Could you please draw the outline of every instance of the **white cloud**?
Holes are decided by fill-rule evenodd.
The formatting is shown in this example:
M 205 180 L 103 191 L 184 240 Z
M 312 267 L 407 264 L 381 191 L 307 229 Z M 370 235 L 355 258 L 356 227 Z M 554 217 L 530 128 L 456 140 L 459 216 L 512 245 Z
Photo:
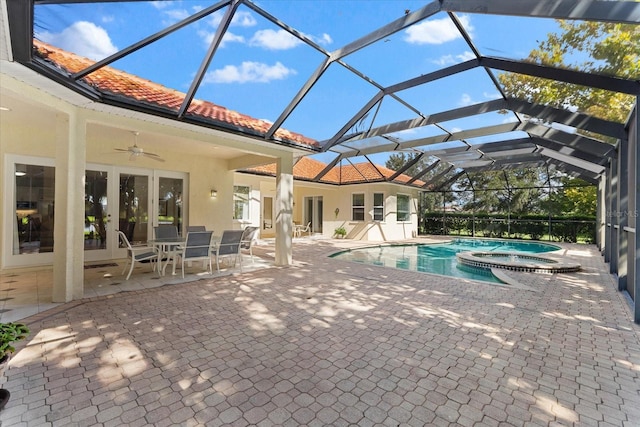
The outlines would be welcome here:
M 333 41 L 333 40 L 329 34 L 325 33 L 324 33 L 320 36 L 314 36 L 309 34 L 303 33 L 303 34 L 311 40 L 320 45 L 329 45 L 334 42 Z
M 114 21 L 115 19 L 116 18 L 112 15 L 106 15 L 102 17 L 101 20 L 104 23 L 110 23 Z
M 302 43 L 301 41 L 286 31 L 281 29 L 276 31 L 269 29 L 256 31 L 256 32 L 250 41 L 250 45 L 262 47 L 271 50 L 284 50 L 293 48 Z
M 466 51 L 459 55 L 456 55 L 456 58 L 462 61 L 462 62 L 474 59 L 476 59 L 476 57 L 474 53 L 470 51 Z
M 476 57 L 471 51 L 466 51 L 461 54 L 453 56 L 452 54 L 445 55 L 433 61 L 436 64 L 442 66 L 452 65 L 459 62 L 463 62 L 467 61 L 471 59 L 475 59 Z
M 37 34 L 38 38 L 44 41 L 60 48 L 94 60 L 100 60 L 118 51 L 118 47 L 114 46 L 106 30 L 90 22 L 84 21 L 77 21 L 59 33 L 53 33 L 45 32 Z
M 223 37 L 220 47 L 224 47 L 227 43 L 231 43 L 235 42 L 240 43 L 244 43 L 245 41 L 244 37 L 227 31 Z M 206 48 L 208 48 L 212 42 L 216 32 L 212 32 L 201 30 L 203 31 L 198 31 L 198 35 L 202 38 Z
M 207 73 L 204 79 L 204 83 L 266 83 L 275 80 L 281 80 L 287 78 L 288 76 L 296 74 L 295 70 L 285 67 L 282 63 L 278 62 L 271 66 L 263 63 L 246 61 L 242 63 L 239 67 L 234 65 L 228 65 L 222 68 Z
M 438 59 L 431 61 L 440 66 L 445 66 L 455 64 L 455 60 L 453 56 L 454 55 L 449 54 L 447 55 L 442 56 Z
M 170 6 L 175 2 L 171 1 L 150 1 L 151 5 L 158 9 L 162 9 L 166 8 Z
M 173 9 L 169 10 L 163 11 L 163 14 L 167 16 L 170 20 L 170 23 L 174 23 L 182 20 L 185 19 L 190 16 L 190 14 L 187 10 L 183 9 Z
M 333 41 L 330 35 L 324 32 L 320 38 L 319 43 L 328 45 L 332 43 L 333 43 Z
M 235 13 L 232 19 L 231 25 L 235 25 L 245 27 L 251 27 L 256 25 L 257 21 L 250 12 L 241 11 Z
M 250 27 L 255 26 L 257 22 L 253 15 L 249 12 L 245 11 L 240 11 L 235 13 L 230 24 L 231 26 Z M 208 19 L 207 24 L 215 28 L 217 28 L 220 24 L 224 15 L 223 11 L 216 11 L 210 15 L 210 18 Z
M 474 102 L 469 94 L 464 93 L 461 98 L 461 99 L 458 104 L 461 106 L 466 106 L 474 104 L 476 102 Z
M 405 35 L 404 40 L 409 43 L 416 44 L 442 44 L 462 37 L 450 18 L 446 17 L 441 19 L 429 20 L 412 26 L 405 30 Z M 471 34 L 473 28 L 470 24 L 470 20 L 468 16 L 464 15 L 459 17 L 460 20 L 465 29 Z

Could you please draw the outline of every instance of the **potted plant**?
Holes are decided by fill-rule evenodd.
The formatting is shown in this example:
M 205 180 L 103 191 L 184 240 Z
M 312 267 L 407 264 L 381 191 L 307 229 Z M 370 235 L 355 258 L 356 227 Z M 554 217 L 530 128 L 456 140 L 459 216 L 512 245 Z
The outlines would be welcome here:
M 16 350 L 12 343 L 25 339 L 30 332 L 27 326 L 21 323 L 0 323 L 0 376 L 4 373 L 11 355 Z M 4 408 L 10 397 L 10 392 L 5 389 L 0 389 L 0 410 Z
M 347 233 L 346 229 L 342 226 L 340 226 L 334 230 L 334 233 L 337 238 L 343 238 L 345 237 Z

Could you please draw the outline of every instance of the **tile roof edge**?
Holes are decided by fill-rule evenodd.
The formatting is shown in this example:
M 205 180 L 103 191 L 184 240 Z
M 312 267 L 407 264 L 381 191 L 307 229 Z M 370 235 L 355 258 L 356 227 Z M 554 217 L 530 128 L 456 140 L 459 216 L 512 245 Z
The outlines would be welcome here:
M 173 101 L 180 101 L 186 97 L 184 93 L 136 75 L 106 65 L 78 80 L 91 89 L 115 99 L 121 98 L 131 103 L 141 103 L 151 110 L 160 110 L 168 114 L 175 112 L 175 106 L 168 105 L 165 98 L 174 98 Z M 258 119 L 205 100 L 193 99 L 187 110 L 189 116 L 213 125 L 218 124 L 222 127 L 248 132 L 253 136 L 264 136 L 271 125 L 268 121 Z M 72 74 L 81 70 L 97 62 L 33 38 L 34 56 L 57 69 Z M 280 144 L 290 144 L 303 148 L 318 149 L 319 142 L 298 133 L 281 128 L 275 132 L 272 142 Z M 109 75 L 114 79 L 120 79 L 129 86 L 123 89 L 124 84 L 119 87 L 116 81 L 108 81 Z M 162 97 L 164 102 L 150 99 L 139 94 L 144 90 L 146 95 L 153 95 L 157 98 Z M 193 110 L 201 110 L 209 114 L 198 113 Z M 130 86 L 136 86 L 135 95 Z M 235 122 L 228 119 L 233 118 Z

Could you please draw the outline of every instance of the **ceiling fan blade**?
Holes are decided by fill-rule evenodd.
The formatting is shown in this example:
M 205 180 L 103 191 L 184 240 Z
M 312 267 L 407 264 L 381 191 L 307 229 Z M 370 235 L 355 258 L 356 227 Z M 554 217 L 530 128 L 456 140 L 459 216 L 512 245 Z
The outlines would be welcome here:
M 162 162 L 166 161 L 163 159 L 158 155 L 157 154 L 144 152 L 143 155 L 149 158 Z
M 114 150 L 124 152 L 130 152 L 130 150 L 128 149 L 115 148 Z

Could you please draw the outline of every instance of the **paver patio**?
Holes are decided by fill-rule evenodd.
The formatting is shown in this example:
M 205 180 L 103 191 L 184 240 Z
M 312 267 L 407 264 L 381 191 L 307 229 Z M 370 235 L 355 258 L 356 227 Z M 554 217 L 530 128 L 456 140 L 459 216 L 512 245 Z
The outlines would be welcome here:
M 531 425 L 640 426 L 640 326 L 633 324 L 629 303 L 618 290 L 595 246 L 564 245 L 566 255 L 584 265 L 580 273 L 557 275 L 506 273 L 535 291 L 339 261 L 325 257 L 345 242 L 304 240 L 294 245 L 295 265 L 287 268 L 267 268 L 240 274 L 92 298 L 65 304 L 26 319 L 33 333 L 13 357 L 4 387 L 12 391 L 12 399 L 0 415 L 2 426 L 132 425 L 335 426 L 398 426 L 455 425 L 466 426 Z M 272 256 L 273 246 L 258 246 L 254 253 L 266 258 Z

